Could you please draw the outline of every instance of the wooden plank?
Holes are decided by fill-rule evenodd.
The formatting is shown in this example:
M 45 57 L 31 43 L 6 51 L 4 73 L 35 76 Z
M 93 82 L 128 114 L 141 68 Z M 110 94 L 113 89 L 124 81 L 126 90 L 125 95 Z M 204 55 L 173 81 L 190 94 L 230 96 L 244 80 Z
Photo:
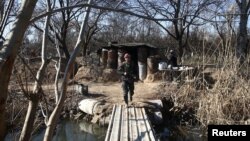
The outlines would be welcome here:
M 156 141 L 153 130 L 150 124 L 150 122 L 147 116 L 144 108 L 135 108 L 133 107 L 127 108 L 124 106 L 118 105 L 120 106 L 114 105 L 111 117 L 111 121 L 110 121 L 106 136 L 105 141 Z
M 114 122 L 113 125 L 112 131 L 111 134 L 110 141 L 119 141 L 120 135 L 121 121 L 121 105 L 119 105 L 116 109 L 116 110 L 113 122 Z
M 130 115 L 131 115 L 129 120 L 131 124 L 131 129 L 130 136 L 132 141 L 138 141 L 139 135 L 138 137 L 138 132 L 137 123 L 135 109 L 133 106 L 132 108 L 128 108 L 131 110 L 130 113 L 131 111 Z
M 129 139 L 129 130 L 128 115 L 128 107 L 127 109 L 124 105 L 122 108 L 122 113 L 123 111 L 122 115 L 122 119 L 121 130 L 121 136 L 120 141 L 128 141 Z
M 145 125 L 145 120 L 142 114 L 142 108 L 136 108 L 136 112 L 138 125 L 140 140 L 143 141 L 150 141 L 149 134 L 147 130 L 146 123 Z
M 110 136 L 113 124 L 114 117 L 116 108 L 116 104 L 115 106 L 114 104 L 111 116 L 111 120 L 110 120 L 109 124 L 106 135 L 105 140 L 105 141 L 109 141 L 110 140 Z
M 152 127 L 150 125 L 149 120 L 147 116 L 144 107 L 142 110 L 143 116 L 145 120 L 145 124 L 147 128 L 147 130 L 149 133 L 150 141 L 156 141 L 153 131 Z
M 132 130 L 131 117 L 132 117 L 131 112 L 132 108 L 128 108 L 128 118 L 129 130 L 129 134 L 128 132 L 129 138 L 128 136 L 129 140 L 129 141 L 133 141 L 132 138 L 132 134 L 133 136 Z

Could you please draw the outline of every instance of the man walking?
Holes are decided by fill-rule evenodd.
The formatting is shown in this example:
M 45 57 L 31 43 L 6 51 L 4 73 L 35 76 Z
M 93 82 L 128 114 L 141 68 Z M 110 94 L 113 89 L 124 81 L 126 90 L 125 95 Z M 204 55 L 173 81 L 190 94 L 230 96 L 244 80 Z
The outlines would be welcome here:
M 129 94 L 129 98 L 131 102 L 132 100 L 132 99 L 134 92 L 134 81 L 136 77 L 135 73 L 134 72 L 134 68 L 135 68 L 133 63 L 131 61 L 131 55 L 127 53 L 124 56 L 125 61 L 123 62 L 121 66 L 119 66 L 118 71 L 118 73 L 122 75 L 122 85 L 124 100 L 127 106 L 128 104 L 128 92 Z

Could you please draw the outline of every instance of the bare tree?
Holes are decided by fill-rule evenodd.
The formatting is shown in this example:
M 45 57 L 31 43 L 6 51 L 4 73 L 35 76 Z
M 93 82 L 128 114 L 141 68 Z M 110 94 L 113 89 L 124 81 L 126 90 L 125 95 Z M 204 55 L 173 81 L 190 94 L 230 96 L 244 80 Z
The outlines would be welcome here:
M 237 41 L 236 50 L 236 55 L 239 60 L 241 64 L 245 61 L 247 50 L 247 43 L 248 45 L 247 36 L 248 36 L 247 29 L 247 25 L 250 5 L 250 1 L 248 0 L 235 0 L 239 8 L 240 14 L 240 21 L 239 25 Z
M 73 37 L 67 37 L 70 35 L 67 35 L 71 32 L 74 18 L 76 18 L 84 11 L 81 11 L 82 7 L 81 6 L 73 8 L 67 8 L 76 5 L 78 5 L 82 3 L 82 1 L 78 0 L 77 1 L 71 0 L 59 0 L 58 3 L 59 4 L 54 5 L 54 8 L 52 9 L 60 8 L 58 9 L 63 9 L 65 10 L 57 11 L 57 13 L 53 15 L 50 14 L 54 12 L 52 11 L 46 13 L 51 13 L 47 15 L 51 15 L 51 20 L 53 21 L 54 25 L 49 25 L 50 29 L 57 34 L 56 35 L 56 36 L 59 42 L 59 46 L 61 50 L 64 54 L 67 60 L 68 60 L 70 56 L 70 52 L 72 48 L 72 47 L 68 39 L 70 39 Z M 42 24 L 37 23 L 37 24 L 32 23 L 33 27 L 37 29 L 38 31 L 43 32 L 42 28 Z M 49 40 L 52 42 L 54 42 L 54 38 L 49 35 Z M 40 18 L 37 19 L 41 19 L 41 16 Z M 40 8 L 38 11 L 39 12 Z
M 104 11 L 102 10 L 98 10 L 97 13 L 92 16 L 92 20 L 93 18 L 92 22 L 88 22 L 88 26 L 84 37 L 83 54 L 83 58 L 84 57 L 87 55 L 88 45 L 89 45 L 92 38 L 100 29 L 98 26 L 98 22 L 99 22 L 101 17 L 104 13 Z
M 57 31 L 56 33 L 59 42 L 60 48 L 64 53 L 67 59 L 67 61 L 70 57 L 69 45 L 68 45 L 67 41 L 68 35 L 67 35 L 70 29 L 70 24 L 71 24 L 74 17 L 77 16 L 82 13 L 80 10 L 80 9 L 75 10 L 71 9 L 66 9 L 66 10 L 59 12 L 61 13 L 61 17 L 60 15 L 59 20 L 57 20 L 56 19 L 59 30 L 53 29 Z M 81 3 L 81 1 L 63 0 L 59 0 L 59 4 L 61 8 L 66 7 L 68 7 L 72 5 L 76 5 L 80 3 Z
M 164 17 L 167 19 L 173 19 L 169 21 L 171 22 L 170 23 L 162 22 L 155 20 L 154 21 L 160 26 L 173 38 L 178 42 L 178 50 L 180 59 L 183 56 L 184 50 L 187 45 L 187 43 L 189 35 L 189 31 L 191 26 L 200 24 L 201 20 L 201 15 L 206 9 L 208 7 L 218 2 L 217 0 L 195 0 L 197 1 L 189 0 L 178 0 L 160 1 L 156 3 L 150 2 L 151 1 L 146 1 L 142 2 L 141 0 L 137 0 L 143 9 L 145 14 L 151 17 L 157 17 L 155 16 Z
M 42 87 L 41 87 L 44 76 L 45 70 L 49 62 L 48 58 L 46 54 L 47 54 L 46 50 L 48 38 L 48 28 L 50 20 L 51 15 L 48 15 L 45 20 L 43 36 L 42 47 L 41 55 L 42 63 L 37 73 L 36 79 L 33 92 L 27 96 L 27 97 L 29 101 L 28 111 L 27 112 L 26 117 L 22 131 L 19 141 L 25 141 L 30 140 L 31 134 L 32 134 L 33 126 L 35 119 L 36 112 L 38 105 L 39 101 L 43 95 L 42 96 L 43 92 Z M 51 10 L 51 4 L 50 0 L 47 0 L 47 12 L 50 12 Z
M 218 14 L 215 18 L 215 22 L 212 23 L 212 24 L 215 28 L 221 40 L 221 45 L 222 47 L 219 53 L 222 53 L 222 56 L 230 55 L 227 53 L 231 53 L 233 48 L 235 44 L 236 39 L 235 41 L 236 34 L 234 21 L 236 20 L 235 11 L 236 13 L 236 7 L 235 3 L 228 3 L 227 8 L 225 6 L 226 3 L 223 3 L 218 10 L 214 11 L 218 13 L 220 11 L 224 13 L 222 14 Z
M 8 88 L 10 78 L 13 67 L 14 61 L 16 57 L 18 48 L 21 46 L 23 37 L 26 30 L 29 24 L 29 21 L 32 15 L 34 8 L 36 4 L 37 0 L 23 0 L 19 14 L 16 19 L 12 27 L 13 27 L 10 33 L 6 38 L 6 40 L 3 45 L 3 46 L 0 51 L 0 89 L 1 93 L 0 98 L 0 138 L 3 139 L 5 135 L 6 124 L 4 123 L 6 122 L 5 115 L 5 103 L 7 98 Z
M 62 84 L 61 89 L 59 100 L 48 121 L 46 130 L 45 132 L 44 141 L 48 141 L 52 139 L 54 130 L 56 126 L 57 121 L 59 117 L 61 111 L 63 107 L 64 101 L 66 98 L 66 93 L 67 89 L 68 81 L 70 77 L 70 73 L 72 72 L 74 64 L 75 59 L 84 41 L 84 31 L 86 28 L 91 7 L 87 7 L 86 10 L 84 17 L 83 15 L 83 20 L 77 42 L 75 46 L 74 52 L 72 54 L 68 62 L 64 76 Z M 87 4 L 91 4 L 93 0 L 89 0 Z

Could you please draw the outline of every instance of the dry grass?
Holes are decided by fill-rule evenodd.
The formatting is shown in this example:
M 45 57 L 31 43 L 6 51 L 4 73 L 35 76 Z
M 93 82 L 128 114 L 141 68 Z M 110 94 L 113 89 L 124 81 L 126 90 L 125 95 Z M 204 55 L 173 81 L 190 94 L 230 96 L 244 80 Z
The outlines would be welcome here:
M 202 72 L 202 68 L 197 76 L 203 77 L 202 79 L 191 84 L 183 85 L 180 88 L 172 97 L 176 106 L 181 107 L 186 107 L 184 106 L 192 107 L 196 112 L 196 117 L 199 122 L 205 127 L 209 124 L 250 124 L 250 96 L 249 89 L 250 91 L 249 74 L 249 67 L 247 61 L 244 65 L 239 65 L 235 58 L 231 57 L 232 58 L 224 58 L 223 65 L 215 64 L 216 68 L 211 74 L 211 77 L 215 79 L 215 83 L 212 88 L 208 89 L 205 83 L 206 81 Z M 199 87 L 200 89 L 196 89 Z
M 217 81 L 212 89 L 208 91 L 201 96 L 199 100 L 199 106 L 197 110 L 197 117 L 203 125 L 212 124 L 249 124 L 250 116 L 249 118 L 250 112 L 250 98 L 249 91 L 250 89 L 249 84 L 249 80 L 245 78 L 247 78 L 248 73 L 242 75 L 242 72 L 247 71 L 246 67 L 248 67 L 247 64 L 240 66 L 237 61 L 230 62 L 226 60 L 223 66 L 217 73 Z

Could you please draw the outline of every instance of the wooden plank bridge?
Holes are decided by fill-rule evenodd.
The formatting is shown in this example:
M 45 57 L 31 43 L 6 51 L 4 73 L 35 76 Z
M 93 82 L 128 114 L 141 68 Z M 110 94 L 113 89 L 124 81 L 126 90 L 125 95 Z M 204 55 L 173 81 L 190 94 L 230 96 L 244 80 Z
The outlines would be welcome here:
M 114 105 L 112 113 L 111 120 L 109 124 L 105 139 L 105 141 L 156 141 L 155 137 L 154 132 L 150 124 L 149 120 L 147 116 L 144 108 L 140 108 L 130 107 L 127 108 L 123 105 Z

